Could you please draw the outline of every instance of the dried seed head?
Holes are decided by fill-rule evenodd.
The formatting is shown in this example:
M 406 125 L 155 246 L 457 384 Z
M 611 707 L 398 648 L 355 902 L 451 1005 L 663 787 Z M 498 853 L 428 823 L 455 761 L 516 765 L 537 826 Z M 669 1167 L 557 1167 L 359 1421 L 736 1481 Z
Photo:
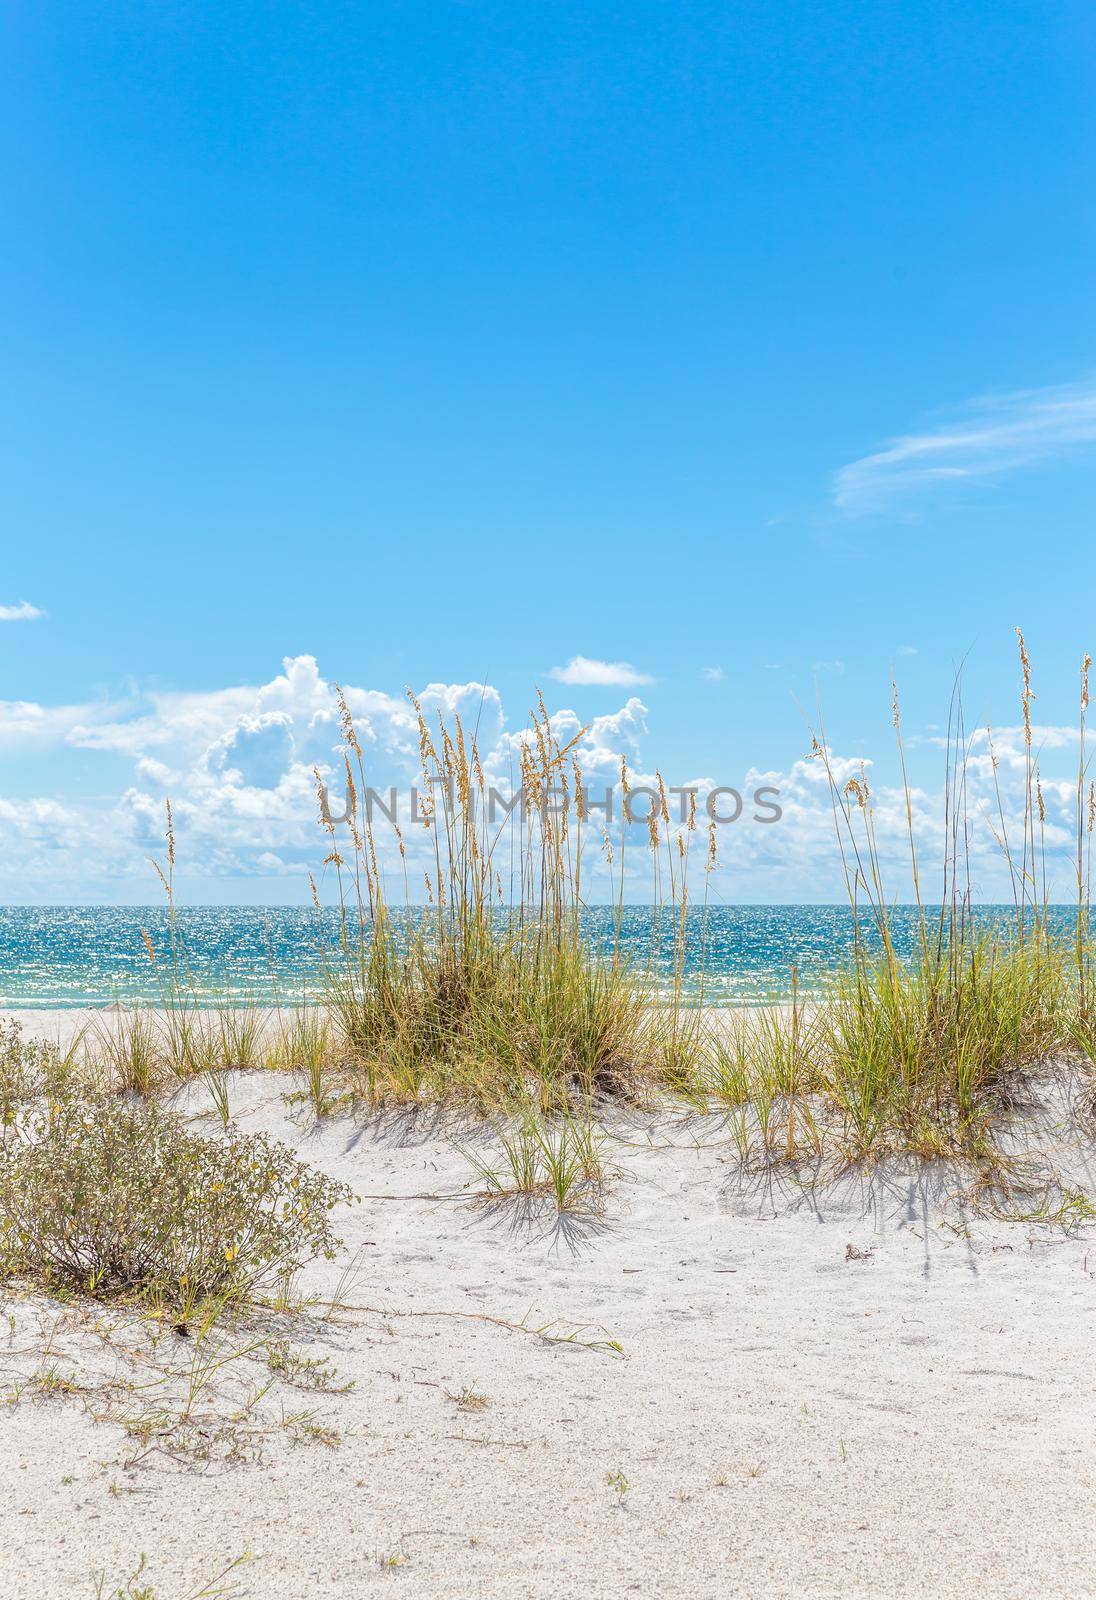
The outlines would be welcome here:
M 857 804 L 861 810 L 866 810 L 867 800 L 867 788 L 865 783 L 855 778 L 849 778 L 844 787 L 844 793 L 855 798 Z
M 320 825 L 329 831 L 333 831 L 333 825 L 326 806 L 326 789 L 318 767 L 314 766 L 312 770 L 316 787 Z
M 334 686 L 338 703 L 340 724 L 343 738 L 346 745 L 353 750 L 360 760 L 362 756 L 362 750 L 356 734 L 352 716 L 343 689 L 339 683 L 335 681 Z
M 1021 706 L 1025 735 L 1025 744 L 1029 749 L 1031 744 L 1031 727 L 1030 704 L 1036 697 L 1030 687 L 1030 663 L 1022 631 L 1018 626 L 1016 632 L 1023 678 L 1023 688 L 1021 696 Z

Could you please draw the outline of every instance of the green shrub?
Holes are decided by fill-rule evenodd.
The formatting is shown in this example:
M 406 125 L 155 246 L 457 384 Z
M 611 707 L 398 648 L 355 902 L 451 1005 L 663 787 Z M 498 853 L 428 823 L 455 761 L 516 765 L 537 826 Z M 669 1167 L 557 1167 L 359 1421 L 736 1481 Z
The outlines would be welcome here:
M 29 1271 L 51 1283 L 104 1297 L 142 1292 L 185 1307 L 208 1294 L 255 1291 L 319 1256 L 331 1259 L 337 1245 L 329 1215 L 336 1205 L 351 1200 L 351 1190 L 298 1162 L 290 1150 L 262 1134 L 231 1133 L 222 1140 L 193 1135 L 178 1116 L 158 1104 L 75 1098 L 26 1113 L 0 1156 L 0 1228 L 9 1270 Z
M 56 1045 L 40 1040 L 28 1040 L 23 1037 L 21 1024 L 14 1018 L 0 1020 L 0 1133 L 12 1128 L 24 1109 L 47 1094 L 57 1098 L 66 1091 L 71 1075 L 71 1056 L 62 1056 Z

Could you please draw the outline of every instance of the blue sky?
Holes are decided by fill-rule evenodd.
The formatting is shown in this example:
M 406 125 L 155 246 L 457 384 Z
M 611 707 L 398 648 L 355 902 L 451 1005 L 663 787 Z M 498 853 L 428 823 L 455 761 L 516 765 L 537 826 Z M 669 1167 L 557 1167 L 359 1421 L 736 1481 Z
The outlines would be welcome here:
M 629 715 L 638 766 L 733 783 L 748 771 L 789 773 L 806 745 L 801 710 L 821 685 L 833 744 L 852 759 L 887 745 L 890 666 L 899 669 L 918 776 L 933 782 L 952 671 L 965 655 L 971 712 L 1016 722 L 1012 624 L 1025 625 L 1048 726 L 1069 720 L 1079 654 L 1093 642 L 1092 528 L 1096 479 L 1096 325 L 1093 318 L 1094 17 L 1083 4 L 522 4 L 59 4 L 18 0 L 3 11 L 2 562 L 0 569 L 0 899 L 142 898 L 143 818 L 171 787 L 192 810 L 197 897 L 298 899 L 304 842 L 279 840 L 262 802 L 306 755 L 296 718 L 317 690 L 269 690 L 302 657 L 365 694 L 398 697 L 404 686 L 490 684 L 508 729 L 521 724 L 534 686 L 582 720 Z M 815 898 L 829 879 L 800 855 L 740 875 L 745 898 Z M 572 658 L 631 665 L 639 682 L 560 682 Z M 261 775 L 224 766 L 224 740 L 272 741 Z M 239 771 L 229 839 L 202 775 Z M 287 715 L 281 739 L 238 721 Z

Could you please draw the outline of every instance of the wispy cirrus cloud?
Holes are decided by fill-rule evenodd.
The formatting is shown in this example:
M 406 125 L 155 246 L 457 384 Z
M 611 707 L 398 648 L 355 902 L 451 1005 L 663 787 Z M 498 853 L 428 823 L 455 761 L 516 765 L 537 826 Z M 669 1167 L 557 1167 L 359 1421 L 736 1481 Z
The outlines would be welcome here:
M 572 686 L 632 687 L 652 683 L 652 678 L 648 675 L 638 671 L 628 662 L 609 662 L 576 654 L 564 667 L 552 667 L 550 675 L 555 681 Z
M 46 615 L 44 610 L 24 600 L 16 604 L 0 604 L 0 622 L 33 621 L 43 619 Z
M 948 488 L 991 481 L 1004 474 L 1096 444 L 1096 376 L 1075 384 L 1051 386 L 974 399 L 963 407 L 956 419 L 927 432 L 896 437 L 880 450 L 841 467 L 831 478 L 832 497 L 838 509 L 851 515 L 896 510 Z

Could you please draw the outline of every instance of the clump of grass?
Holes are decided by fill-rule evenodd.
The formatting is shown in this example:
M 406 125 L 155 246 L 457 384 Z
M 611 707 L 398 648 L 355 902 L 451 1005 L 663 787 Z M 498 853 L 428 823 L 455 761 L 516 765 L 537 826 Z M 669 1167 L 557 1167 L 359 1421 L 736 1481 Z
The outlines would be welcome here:
M 1077 785 L 1077 928 L 1073 941 L 1051 935 L 1045 853 L 1045 801 L 1033 742 L 1031 665 L 1020 634 L 1021 702 L 1026 758 L 1019 838 L 1010 835 L 1001 794 L 994 830 L 1013 884 L 1013 913 L 989 928 L 974 915 L 967 790 L 969 747 L 957 685 L 948 725 L 942 892 L 938 904 L 924 897 L 913 791 L 907 779 L 897 689 L 892 704 L 917 921 L 913 955 L 899 956 L 876 828 L 875 800 L 865 768 L 850 776 L 836 767 L 821 727 L 812 737 L 812 757 L 822 766 L 830 792 L 837 841 L 854 922 L 854 953 L 848 970 L 834 974 L 810 1006 L 801 1005 L 793 971 L 791 1004 L 731 1017 L 691 1054 L 685 1073 L 665 1072 L 697 1104 L 725 1104 L 741 1157 L 772 1159 L 819 1158 L 827 1140 L 844 1159 L 858 1160 L 893 1150 L 996 1162 L 995 1132 L 1020 1076 L 1071 1045 L 1096 1061 L 1096 989 L 1092 973 L 1090 839 L 1096 819 L 1096 790 L 1088 784 L 1084 737 L 1090 658 L 1082 662 L 1081 749 Z M 997 772 L 992 736 L 987 736 L 992 771 Z
M 1061 1047 L 1067 984 L 1064 952 L 1038 934 L 1020 940 L 996 934 L 931 944 L 906 964 L 885 955 L 835 979 L 819 1012 L 819 1084 L 841 1115 L 854 1156 L 888 1145 L 930 1156 L 982 1152 L 992 1144 L 993 1124 L 1008 1099 L 1011 1078 Z
M 251 1070 L 263 1066 L 266 1054 L 266 1039 L 268 1016 L 265 1008 L 248 1004 L 218 1007 L 213 1017 L 219 1054 L 216 1065 L 223 1069 Z
M 1013 885 L 1013 914 L 1007 922 L 985 932 L 973 917 L 967 789 L 969 748 L 958 684 L 948 719 L 942 902 L 930 908 L 923 898 L 912 789 L 907 776 L 898 693 L 893 690 L 892 715 L 900 759 L 912 881 L 918 914 L 916 954 L 904 961 L 896 953 L 875 825 L 874 799 L 864 770 L 840 783 L 823 738 L 813 737 L 812 752 L 825 770 L 856 932 L 853 971 L 835 978 L 819 1010 L 821 1085 L 842 1117 L 854 1156 L 882 1146 L 904 1148 L 926 1155 L 991 1153 L 992 1127 L 1012 1074 L 1030 1067 L 1063 1046 L 1069 987 L 1065 948 L 1049 935 L 1043 791 L 1032 740 L 1030 663 L 1022 634 L 1017 630 L 1022 683 L 1020 698 L 1026 756 L 1020 840 L 1011 839 L 999 790 L 996 834 Z M 1082 872 L 1083 836 L 1078 837 L 1078 927 L 1075 975 L 1084 994 L 1088 888 Z M 1088 659 L 1082 665 L 1081 754 L 1083 772 Z M 987 735 L 993 776 L 997 776 L 992 736 Z
M 335 1055 L 331 1019 L 322 1007 L 302 1005 L 294 1008 L 286 1017 L 279 1016 L 278 1023 L 267 1048 L 266 1063 L 273 1070 L 302 1071 L 310 1076 L 324 1071 L 333 1065 Z
M 766 1159 L 796 1160 L 804 1156 L 816 1158 L 821 1153 L 822 1140 L 816 1096 L 821 1087 L 817 1024 L 799 1001 L 794 977 L 791 1007 L 777 1005 L 726 1015 L 720 1028 L 714 1030 L 696 1071 L 701 1103 L 715 1102 L 726 1109 L 741 1160 L 746 1161 L 755 1153 Z
M 162 1084 L 168 1071 L 168 1061 L 159 1024 L 154 1013 L 144 1008 L 135 1008 L 95 1022 L 86 1043 L 95 1065 L 105 1069 L 105 1082 L 119 1091 L 149 1095 Z
M 331 821 L 328 863 L 335 868 L 341 912 L 339 944 L 325 952 L 330 1008 L 357 1091 L 368 1099 L 418 1103 L 458 1096 L 483 1108 L 523 1104 L 532 1092 L 545 1109 L 587 1100 L 596 1092 L 635 1092 L 649 1057 L 642 987 L 615 952 L 601 959 L 587 947 L 580 931 L 582 848 L 587 822 L 575 749 L 585 730 L 561 745 L 542 702 L 520 751 L 522 792 L 529 803 L 506 893 L 486 818 L 487 787 L 476 743 L 457 718 L 453 730 L 440 720 L 435 734 L 415 701 L 425 790 L 448 795 L 450 803 L 427 806 L 434 847 L 434 869 L 425 877 L 428 903 L 421 913 L 389 905 L 379 868 L 361 749 L 346 700 L 340 698 L 346 754 L 348 853 L 344 854 Z M 396 833 L 405 868 L 405 900 L 410 901 L 404 841 L 397 824 Z
M 324 1117 L 332 1110 L 339 1097 L 331 1088 L 337 1059 L 331 1019 L 325 1009 L 313 1006 L 297 1006 L 286 1020 L 280 1020 L 267 1054 L 267 1063 L 272 1069 L 303 1073 L 307 1083 L 307 1097 L 312 1103 L 317 1117 Z
M 215 1141 L 192 1134 L 178 1116 L 153 1100 L 137 1104 L 78 1096 L 26 1114 L 5 1146 L 0 1171 L 0 1234 L 7 1271 L 29 1273 L 48 1285 L 100 1297 L 141 1295 L 187 1309 L 207 1296 L 250 1295 L 294 1271 L 317 1254 L 331 1259 L 337 1246 L 329 1213 L 352 1197 L 349 1189 L 300 1163 L 287 1148 L 261 1134 L 231 1134 Z
M 216 1017 L 204 1011 L 188 996 L 173 992 L 168 995 L 161 1017 L 161 1033 L 164 1056 L 171 1073 L 178 1079 L 188 1081 L 216 1070 L 222 1063 L 222 1038 Z
M 501 1157 L 494 1164 L 465 1149 L 465 1154 L 485 1182 L 485 1194 L 491 1197 L 520 1196 L 545 1198 L 552 1203 L 559 1214 L 600 1209 L 606 1179 L 601 1152 L 604 1137 L 596 1131 L 591 1119 L 566 1112 L 549 1119 L 529 1109 L 513 1130 L 500 1135 Z
M 446 1397 L 456 1404 L 457 1410 L 466 1413 L 481 1413 L 490 1407 L 490 1399 L 486 1394 L 476 1389 L 474 1385 L 466 1385 L 457 1392 L 446 1392 Z
M 163 1006 L 157 1011 L 143 1006 L 95 1021 L 88 1035 L 85 1052 L 95 1066 L 104 1069 L 106 1082 L 118 1091 L 148 1095 L 172 1083 L 204 1077 L 214 1091 L 217 1075 L 231 1069 L 248 1069 L 260 1066 L 264 1060 L 266 1013 L 255 1006 L 200 1008 L 195 997 L 177 993 L 169 987 L 162 989 Z

